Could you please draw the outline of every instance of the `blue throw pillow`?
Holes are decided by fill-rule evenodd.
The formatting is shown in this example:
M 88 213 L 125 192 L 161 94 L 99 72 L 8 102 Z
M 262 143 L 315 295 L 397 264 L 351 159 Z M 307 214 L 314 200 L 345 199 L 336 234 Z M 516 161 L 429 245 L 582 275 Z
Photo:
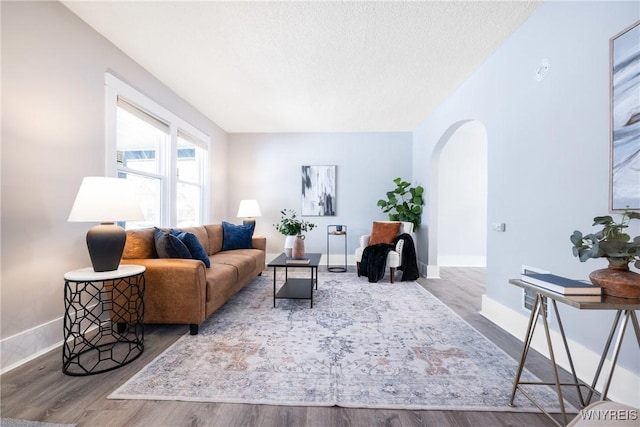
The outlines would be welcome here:
M 184 232 L 180 230 L 171 229 L 171 234 L 177 237 L 183 242 L 188 249 L 192 257 L 195 259 L 201 260 L 205 264 L 206 268 L 210 268 L 210 261 L 208 256 L 204 248 L 200 242 L 195 234 L 188 232 Z
M 154 227 L 154 236 L 156 251 L 160 258 L 181 258 L 192 259 L 191 253 L 187 247 L 179 238 L 156 227 Z
M 252 238 L 254 230 L 254 225 L 235 225 L 224 221 L 222 222 L 223 232 L 223 246 L 222 250 L 245 249 L 252 249 Z

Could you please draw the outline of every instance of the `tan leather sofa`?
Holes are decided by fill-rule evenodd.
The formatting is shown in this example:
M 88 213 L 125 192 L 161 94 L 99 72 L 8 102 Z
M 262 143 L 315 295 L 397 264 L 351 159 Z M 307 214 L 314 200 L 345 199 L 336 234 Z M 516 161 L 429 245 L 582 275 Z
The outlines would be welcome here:
M 223 251 L 223 228 L 221 224 L 182 228 L 181 230 L 195 234 L 209 257 L 211 267 L 207 269 L 201 259 L 159 258 L 156 251 L 153 228 L 129 230 L 121 264 L 136 264 L 145 266 L 144 323 L 154 324 L 189 324 L 191 334 L 196 336 L 200 324 L 249 282 L 262 273 L 265 267 L 266 238 L 261 236 L 252 236 L 252 249 L 236 249 Z

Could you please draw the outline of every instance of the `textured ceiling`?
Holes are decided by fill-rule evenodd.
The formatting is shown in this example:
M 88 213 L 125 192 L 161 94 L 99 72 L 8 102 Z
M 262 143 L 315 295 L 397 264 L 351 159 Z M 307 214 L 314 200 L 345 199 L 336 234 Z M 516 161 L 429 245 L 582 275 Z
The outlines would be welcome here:
M 333 2 L 93 1 L 62 1 L 66 6 L 164 83 L 228 132 L 401 131 L 411 131 L 502 44 L 506 38 L 530 16 L 541 2 L 519 1 Z

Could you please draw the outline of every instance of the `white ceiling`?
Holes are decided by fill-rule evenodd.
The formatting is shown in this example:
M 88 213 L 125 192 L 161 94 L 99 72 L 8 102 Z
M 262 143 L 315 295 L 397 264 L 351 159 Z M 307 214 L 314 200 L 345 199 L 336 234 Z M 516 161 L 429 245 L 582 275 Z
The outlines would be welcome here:
M 501 45 L 509 35 L 527 19 L 541 2 L 518 1 L 329 2 L 105 1 L 62 1 L 66 6 L 178 94 L 228 132 L 411 131 Z

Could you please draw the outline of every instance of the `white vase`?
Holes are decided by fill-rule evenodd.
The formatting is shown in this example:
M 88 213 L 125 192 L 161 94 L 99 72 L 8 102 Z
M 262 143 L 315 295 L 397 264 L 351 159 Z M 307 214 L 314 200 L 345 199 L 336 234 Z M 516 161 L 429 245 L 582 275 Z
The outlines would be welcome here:
M 290 258 L 292 257 L 292 252 L 295 241 L 297 236 L 295 235 L 289 235 L 291 236 L 286 236 L 284 246 L 284 251 L 287 257 Z

